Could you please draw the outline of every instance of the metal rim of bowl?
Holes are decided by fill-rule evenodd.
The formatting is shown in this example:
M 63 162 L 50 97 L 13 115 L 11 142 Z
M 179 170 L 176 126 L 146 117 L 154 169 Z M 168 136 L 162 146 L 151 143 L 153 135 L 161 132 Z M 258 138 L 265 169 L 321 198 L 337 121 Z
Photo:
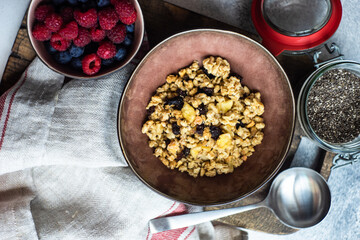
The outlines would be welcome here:
M 38 6 L 36 5 L 35 7 L 35 1 L 31 0 L 27 12 L 26 16 L 27 14 L 26 22 L 27 26 L 26 28 L 28 36 L 30 40 L 31 45 L 39 59 L 49 68 L 54 71 L 60 74 L 73 79 L 97 79 L 106 76 L 115 72 L 123 68 L 129 64 L 131 62 L 138 52 L 142 44 L 144 37 L 144 20 L 142 11 L 140 6 L 137 0 L 134 0 L 135 7 L 139 17 L 140 15 L 140 21 L 141 28 L 140 37 L 141 35 L 140 43 L 136 48 L 134 52 L 129 58 L 128 60 L 123 63 L 121 67 L 116 68 L 106 73 L 96 76 L 75 76 L 70 74 L 64 73 L 58 70 L 54 67 L 47 63 L 40 54 L 37 53 L 34 46 L 35 46 L 34 41 L 38 41 L 33 38 L 33 37 L 31 33 L 31 28 L 30 17 L 29 17 L 31 12 L 35 11 L 35 8 L 34 10 L 32 9 Z
M 227 204 L 235 202 L 245 198 L 249 196 L 257 191 L 270 181 L 278 172 L 282 166 L 285 161 L 286 156 L 290 147 L 294 132 L 295 126 L 295 101 L 293 93 L 289 79 L 285 72 L 279 63 L 276 59 L 265 47 L 248 37 L 238 33 L 230 31 L 225 30 L 213 29 L 205 29 L 200 29 L 190 30 L 178 33 L 171 36 L 159 43 L 146 54 L 136 67 L 133 72 L 125 86 L 119 103 L 117 118 L 117 128 L 118 138 L 123 155 L 128 165 L 139 180 L 143 183 L 149 188 L 155 192 L 168 199 L 177 201 L 186 204 L 190 205 L 207 207 L 208 206 L 218 206 Z M 189 34 L 195 32 L 214 32 L 234 35 L 245 39 L 256 45 L 266 52 L 272 59 L 276 64 L 279 69 L 283 74 L 289 87 L 291 95 L 293 109 L 292 114 L 292 118 L 290 138 L 285 151 L 279 163 L 270 175 L 261 183 L 255 188 L 251 191 L 242 196 L 226 201 L 216 203 L 206 204 L 201 204 L 194 202 L 179 200 L 172 197 L 158 190 L 143 179 L 137 172 L 133 167 L 125 152 L 121 135 L 121 130 L 120 122 L 121 118 L 120 114 L 122 110 L 123 106 L 124 97 L 132 80 L 135 75 L 139 70 L 149 56 L 166 42 L 176 37 L 183 35 Z
M 317 135 L 311 126 L 307 114 L 307 99 L 312 87 L 315 83 L 320 77 L 320 75 L 328 70 L 334 69 L 335 66 L 342 64 L 355 64 L 360 66 L 360 63 L 350 60 L 337 60 L 328 63 L 322 66 L 318 69 L 313 72 L 306 80 L 302 86 L 301 91 L 300 89 L 299 96 L 297 102 L 297 114 L 298 120 L 302 129 L 308 138 L 309 138 L 319 147 L 327 151 L 338 153 L 351 153 L 356 151 L 356 149 L 347 148 L 346 146 L 342 145 L 335 145 L 327 142 L 323 140 L 319 137 Z

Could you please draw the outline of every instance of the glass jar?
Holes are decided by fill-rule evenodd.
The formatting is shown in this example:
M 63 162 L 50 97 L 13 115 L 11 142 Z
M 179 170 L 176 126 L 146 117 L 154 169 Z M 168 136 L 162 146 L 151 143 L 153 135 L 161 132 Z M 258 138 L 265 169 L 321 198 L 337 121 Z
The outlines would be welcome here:
M 336 31 L 340 23 L 342 16 L 342 6 L 340 0 L 253 0 L 251 11 L 252 20 L 257 31 L 262 38 L 262 43 L 272 54 L 276 56 L 284 52 L 288 54 L 299 54 L 315 50 L 325 43 Z
M 300 124 L 306 135 L 308 137 L 314 141 L 318 146 L 325 150 L 337 153 L 345 154 L 349 154 L 356 153 L 360 151 L 360 135 L 356 137 L 350 141 L 342 143 L 332 143 L 325 140 L 319 137 L 314 130 L 310 123 L 308 115 L 308 98 L 311 91 L 314 85 L 323 75 L 329 71 L 336 69 L 343 69 L 348 71 L 354 74 L 358 77 L 360 77 L 360 63 L 352 61 L 346 60 L 334 60 L 326 63 L 320 67 L 314 72 L 309 76 L 303 85 L 299 95 L 297 106 L 298 117 Z

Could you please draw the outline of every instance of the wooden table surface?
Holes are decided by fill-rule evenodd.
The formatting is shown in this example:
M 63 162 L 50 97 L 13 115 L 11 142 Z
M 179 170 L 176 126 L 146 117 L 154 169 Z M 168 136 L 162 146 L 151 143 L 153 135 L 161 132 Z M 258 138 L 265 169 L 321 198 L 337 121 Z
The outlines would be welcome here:
M 139 0 L 144 15 L 145 27 L 151 48 L 160 42 L 170 36 L 176 33 L 187 30 L 201 28 L 213 28 L 234 31 L 245 35 L 257 41 L 261 40 L 257 35 L 251 34 L 240 29 L 175 6 L 160 0 Z M 27 34 L 25 16 L 23 22 L 20 28 L 5 70 L 0 86 L 0 95 L 16 83 L 17 80 L 36 55 L 31 45 Z M 281 224 L 273 215 L 270 211 L 263 209 L 259 209 L 248 212 L 220 219 L 221 222 L 241 227 L 278 234 L 286 234 L 296 231 Z M 292 85 L 295 97 L 297 97 L 300 87 L 307 77 L 314 69 L 311 59 L 307 56 L 293 56 L 281 55 L 276 58 L 283 67 L 289 78 Z M 249 204 L 262 200 L 266 195 L 269 185 L 266 185 L 256 193 L 249 197 L 230 206 Z M 326 153 L 322 167 L 321 174 L 327 179 L 330 173 L 331 161 L 333 154 Z M 288 155 L 291 156 L 295 150 L 302 134 L 301 130 L 297 124 L 291 150 Z

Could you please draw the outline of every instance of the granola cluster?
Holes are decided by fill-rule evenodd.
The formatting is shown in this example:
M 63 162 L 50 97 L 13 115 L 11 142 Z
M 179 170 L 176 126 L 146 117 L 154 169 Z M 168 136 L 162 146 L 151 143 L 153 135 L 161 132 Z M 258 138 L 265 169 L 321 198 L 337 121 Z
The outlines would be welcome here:
M 168 75 L 165 84 L 159 87 L 147 106 L 148 118 L 141 131 L 149 137 L 149 146 L 154 149 L 154 155 L 159 158 L 162 163 L 171 169 L 177 169 L 182 172 L 188 172 L 192 177 L 203 176 L 213 177 L 217 174 L 224 174 L 233 172 L 234 168 L 239 166 L 255 151 L 254 147 L 260 144 L 263 138 L 264 121 L 261 116 L 264 112 L 264 106 L 259 92 L 251 92 L 248 87 L 241 84 L 241 77 L 231 75 L 228 61 L 220 57 L 210 57 L 203 60 L 203 68 L 195 60 L 189 67 L 181 69 L 177 75 Z

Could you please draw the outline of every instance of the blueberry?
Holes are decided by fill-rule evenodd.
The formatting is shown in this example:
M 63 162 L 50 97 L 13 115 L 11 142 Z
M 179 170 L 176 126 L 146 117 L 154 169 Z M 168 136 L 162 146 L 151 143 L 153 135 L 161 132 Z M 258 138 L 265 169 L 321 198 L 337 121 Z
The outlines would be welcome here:
M 222 133 L 221 129 L 219 128 L 221 127 L 215 126 L 210 126 L 210 130 L 211 136 L 214 140 L 217 140 Z
M 84 52 L 84 47 L 78 47 L 74 45 L 72 45 L 69 50 L 71 56 L 74 57 L 80 57 Z
M 242 128 L 246 126 L 245 124 L 240 121 L 242 120 L 239 120 L 236 125 L 236 129 L 238 129 L 239 127 L 243 127 Z
M 78 0 L 67 0 L 71 5 L 75 5 L 78 4 Z
M 125 48 L 122 48 L 118 49 L 118 50 L 114 58 L 116 59 L 114 60 L 120 61 L 124 59 L 126 55 L 127 52 Z
M 102 61 L 102 65 L 107 66 L 111 65 L 114 61 L 114 58 L 109 58 L 111 59 L 103 59 Z
M 190 154 L 190 149 L 186 147 L 184 147 L 184 148 L 180 153 L 180 155 L 179 153 L 176 159 L 177 161 L 180 160 Z
M 129 34 L 127 34 L 123 42 L 124 45 L 126 46 L 130 46 L 132 44 L 133 40 L 133 36 Z
M 175 135 L 179 135 L 180 133 L 180 128 L 175 121 L 174 123 L 173 121 L 172 126 L 172 131 Z
M 132 24 L 130 25 L 126 25 L 126 31 L 130 33 L 134 32 L 135 26 L 136 25 Z
M 200 124 L 202 125 L 197 125 L 196 128 L 196 133 L 200 135 L 203 135 L 203 133 L 205 126 L 204 124 Z
M 199 88 L 198 91 L 198 93 L 204 93 L 208 96 L 212 96 L 214 92 L 214 89 L 212 88 L 202 87 L 204 88 Z
M 202 67 L 203 72 L 211 79 L 215 78 L 216 77 L 212 74 L 208 73 L 207 69 L 203 68 Z
M 200 115 L 206 115 L 207 111 L 207 108 L 203 103 L 199 105 L 197 109 L 199 110 Z
M 180 89 L 177 89 L 177 93 L 180 95 L 178 96 L 185 97 L 187 96 L 187 92 Z
M 177 110 L 181 110 L 184 104 L 183 99 L 182 97 L 179 96 L 169 99 L 166 100 L 165 105 L 169 105 L 174 107 L 173 108 Z
M 110 0 L 98 0 L 96 1 L 99 8 L 100 7 L 104 7 L 109 5 L 110 4 Z
M 47 42 L 44 42 L 45 47 L 47 51 L 51 54 L 54 54 L 58 51 L 52 47 L 49 41 L 45 41 Z
M 85 3 L 89 0 L 77 0 L 82 3 Z
M 56 61 L 62 64 L 65 64 L 71 61 L 72 57 L 73 56 L 71 56 L 69 51 L 64 51 L 56 53 L 55 57 Z
M 51 1 L 55 4 L 53 5 L 59 5 L 64 3 L 66 1 L 64 0 L 53 0 Z
M 82 67 L 82 62 L 81 58 L 73 58 L 71 61 L 72 68 L 73 67 L 76 69 L 81 69 Z

